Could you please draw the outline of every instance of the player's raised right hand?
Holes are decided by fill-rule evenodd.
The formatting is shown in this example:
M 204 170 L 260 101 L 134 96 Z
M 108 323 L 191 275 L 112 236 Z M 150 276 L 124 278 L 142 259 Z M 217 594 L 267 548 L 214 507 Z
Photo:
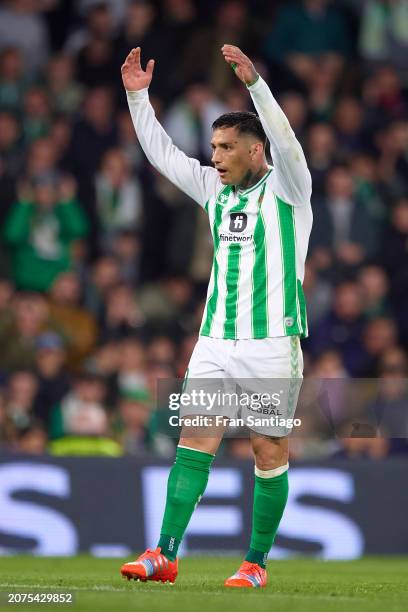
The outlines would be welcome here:
M 141 57 L 141 47 L 136 48 L 131 50 L 121 68 L 122 79 L 124 86 L 127 91 L 137 91 L 145 88 L 149 86 L 151 81 L 154 67 L 154 60 L 150 59 L 147 64 L 145 72 L 141 67 L 140 59 Z

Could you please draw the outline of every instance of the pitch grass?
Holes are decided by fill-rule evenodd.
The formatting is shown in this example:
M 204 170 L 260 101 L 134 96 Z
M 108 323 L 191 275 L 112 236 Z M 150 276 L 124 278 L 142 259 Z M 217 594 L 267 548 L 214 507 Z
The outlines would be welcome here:
M 366 558 L 356 561 L 328 562 L 305 559 L 274 561 L 268 563 L 269 585 L 264 589 L 225 589 L 222 585 L 223 580 L 237 569 L 241 559 L 228 557 L 200 557 L 181 560 L 178 579 L 174 585 L 126 581 L 119 576 L 120 559 L 97 559 L 85 556 L 70 558 L 40 558 L 21 556 L 0 558 L 0 590 L 3 594 L 0 609 L 4 606 L 4 592 L 74 592 L 75 605 L 18 605 L 4 607 L 19 610 L 48 609 L 65 609 L 72 612 L 93 611 L 122 611 L 141 610 L 155 612 L 189 612 L 195 610 L 202 612 L 284 612 L 288 611 L 317 612 L 400 612 L 408 610 L 408 558 Z

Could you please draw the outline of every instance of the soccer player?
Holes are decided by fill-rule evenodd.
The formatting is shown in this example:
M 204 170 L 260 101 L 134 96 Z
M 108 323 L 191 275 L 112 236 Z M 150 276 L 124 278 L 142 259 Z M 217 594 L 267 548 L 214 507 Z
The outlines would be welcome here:
M 213 167 L 205 167 L 176 148 L 157 120 L 149 100 L 148 89 L 153 76 L 154 60 L 149 60 L 144 71 L 141 66 L 141 48 L 132 49 L 122 67 L 122 76 L 132 119 L 140 144 L 152 165 L 208 212 L 214 244 L 214 260 L 200 334 L 189 364 L 188 379 L 243 378 L 254 379 L 302 377 L 303 363 L 299 338 L 307 335 L 306 309 L 302 287 L 304 267 L 312 221 L 311 204 L 311 179 L 302 149 L 276 100 L 248 57 L 236 46 L 225 44 L 221 50 L 225 59 L 248 89 L 257 112 L 233 112 L 224 114 L 214 122 L 211 142 Z M 148 550 L 135 561 L 124 564 L 121 569 L 122 576 L 136 579 L 174 582 L 178 571 L 177 551 L 195 507 L 205 491 L 211 466 L 222 435 L 194 437 L 182 429 L 175 462 L 169 474 L 166 503 L 160 538 L 156 550 Z M 244 561 L 236 573 L 224 582 L 227 587 L 261 587 L 266 585 L 266 561 L 286 505 L 288 493 L 288 441 L 286 431 L 277 430 L 268 435 L 250 434 L 255 461 L 255 478 L 251 542 Z M 265 154 L 266 138 L 270 144 L 273 166 L 268 166 Z

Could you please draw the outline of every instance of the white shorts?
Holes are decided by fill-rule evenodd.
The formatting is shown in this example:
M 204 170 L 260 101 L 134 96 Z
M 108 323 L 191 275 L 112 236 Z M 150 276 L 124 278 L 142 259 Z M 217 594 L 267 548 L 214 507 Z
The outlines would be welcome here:
M 258 339 L 228 340 L 200 336 L 192 354 L 186 374 L 183 390 L 186 394 L 199 390 L 216 397 L 216 393 L 233 394 L 233 398 L 227 395 L 227 402 L 223 394 L 206 406 L 186 405 L 180 411 L 180 416 L 193 415 L 224 415 L 231 419 L 243 418 L 246 428 L 261 434 L 277 437 L 285 436 L 292 432 L 291 420 L 293 420 L 303 375 L 303 357 L 298 336 L 293 336 Z

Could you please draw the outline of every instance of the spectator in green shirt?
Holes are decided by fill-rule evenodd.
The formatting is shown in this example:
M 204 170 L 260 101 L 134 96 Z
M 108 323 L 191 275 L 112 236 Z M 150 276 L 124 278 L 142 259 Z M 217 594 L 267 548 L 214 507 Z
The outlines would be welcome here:
M 75 198 L 75 183 L 71 178 L 65 177 L 60 179 L 54 174 L 49 173 L 35 179 L 32 190 L 25 188 L 18 201 L 12 208 L 6 220 L 3 235 L 6 242 L 11 248 L 12 275 L 18 289 L 47 291 L 57 276 L 71 267 L 71 247 L 73 242 L 86 236 L 88 230 L 87 221 L 81 208 Z

